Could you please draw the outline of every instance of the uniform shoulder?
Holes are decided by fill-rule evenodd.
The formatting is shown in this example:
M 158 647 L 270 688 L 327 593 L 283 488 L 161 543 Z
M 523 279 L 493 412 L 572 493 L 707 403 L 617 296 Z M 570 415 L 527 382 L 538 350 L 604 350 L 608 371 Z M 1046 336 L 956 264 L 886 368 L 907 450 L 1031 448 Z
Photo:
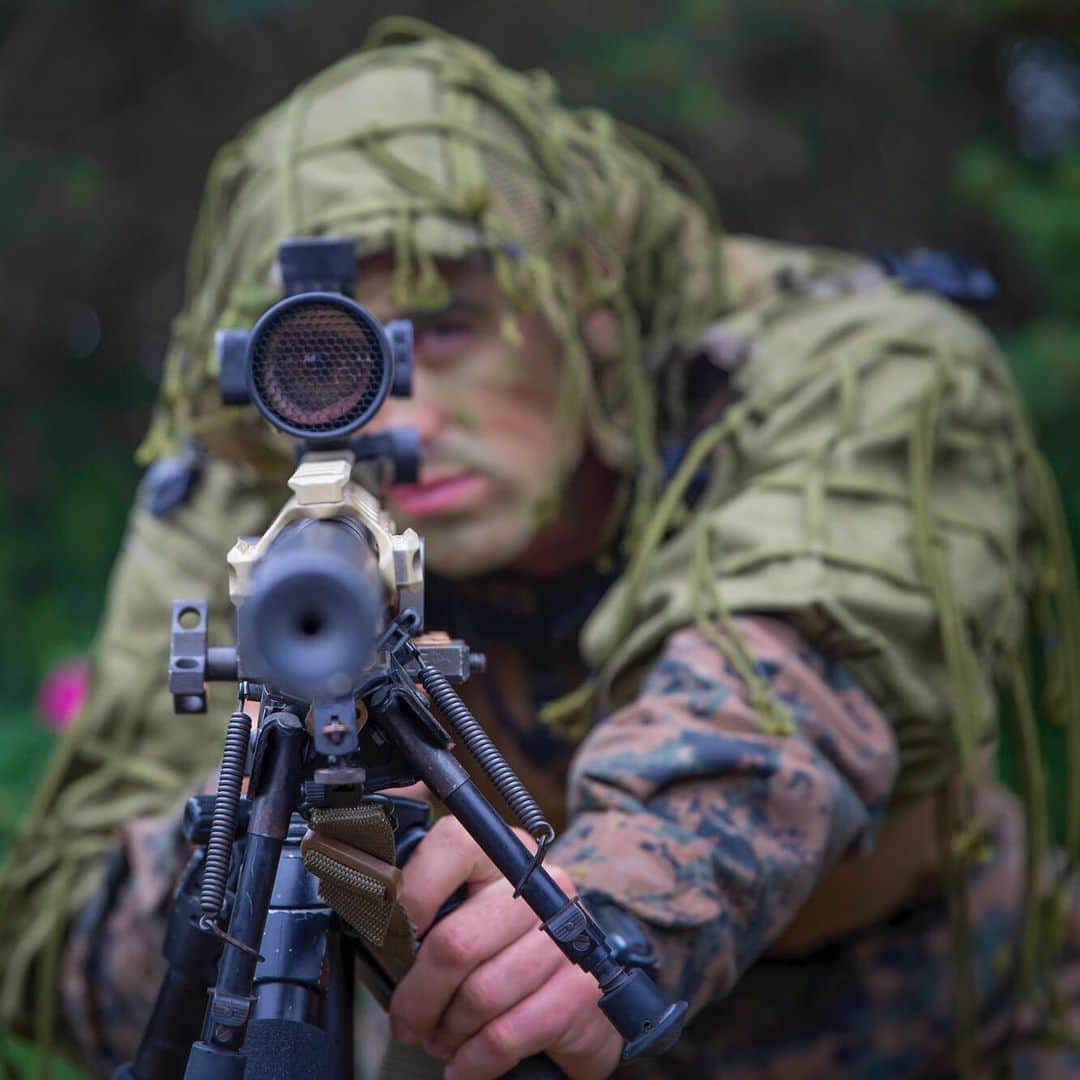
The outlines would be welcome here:
M 831 248 L 801 246 L 742 236 L 730 239 L 727 257 L 736 305 L 720 327 L 712 329 L 712 337 L 738 335 L 743 341 L 742 360 L 735 378 L 740 394 L 757 397 L 819 369 L 814 362 L 854 351 L 869 355 L 887 352 L 895 358 L 956 355 L 988 362 L 998 375 L 1001 362 L 992 336 L 976 316 L 948 297 L 948 280 L 941 289 L 932 288 L 932 274 L 924 280 L 904 272 L 886 272 L 887 259 L 871 258 Z M 900 267 L 948 264 L 948 256 L 920 252 L 893 261 Z M 954 269 L 967 266 L 956 260 Z
M 825 297 L 864 288 L 887 281 L 887 274 L 879 264 L 865 256 L 826 246 L 801 245 L 746 235 L 730 235 L 725 240 L 725 269 L 735 308 L 744 307 L 784 294 L 807 294 Z
M 726 239 L 725 258 L 735 317 L 765 311 L 763 320 L 753 320 L 762 329 L 794 316 L 797 322 L 820 319 L 827 326 L 831 313 L 842 320 L 854 311 L 866 318 L 880 319 L 886 317 L 921 326 L 931 333 L 950 333 L 985 346 L 990 339 L 980 320 L 963 305 L 984 302 L 994 296 L 997 287 L 987 269 L 944 252 L 920 248 L 905 254 L 879 253 L 872 256 L 821 245 L 800 245 L 737 234 Z

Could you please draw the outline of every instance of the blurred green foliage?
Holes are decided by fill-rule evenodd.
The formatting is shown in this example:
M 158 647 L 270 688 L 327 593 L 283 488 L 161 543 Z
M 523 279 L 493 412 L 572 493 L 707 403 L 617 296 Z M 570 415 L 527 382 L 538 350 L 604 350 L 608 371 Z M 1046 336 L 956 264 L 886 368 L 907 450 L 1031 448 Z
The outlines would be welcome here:
M 538 6 L 375 1 L 359 8 L 340 0 L 112 0 L 0 0 L 0 318 L 6 354 L 0 369 L 0 457 L 0 589 L 8 616 L 0 624 L 0 669 L 10 705 L 0 720 L 0 851 L 32 791 L 53 738 L 32 715 L 34 689 L 54 663 L 89 648 L 137 476 L 130 454 L 144 429 L 171 316 L 180 307 L 184 253 L 206 168 L 216 147 L 295 84 L 358 44 L 373 18 L 401 8 L 477 40 L 517 67 L 548 67 L 571 103 L 600 106 L 673 142 L 702 166 L 730 229 L 865 250 L 927 246 L 949 249 L 988 264 L 1002 283 L 1002 300 L 986 313 L 1005 345 L 1062 488 L 1074 535 L 1080 535 L 1080 458 L 1073 421 L 1080 391 L 1080 143 L 1034 160 L 1023 155 L 1002 59 L 1015 41 L 1047 40 L 1075 53 L 1080 42 L 1080 5 L 1047 0 L 812 0 L 674 0 L 662 7 L 639 0 L 588 5 L 556 0 Z
M 989 222 L 1008 238 L 1040 284 L 1041 298 L 1039 318 L 1076 316 L 1080 311 L 1080 263 L 1077 259 L 1080 243 L 1080 148 L 1067 150 L 1045 163 L 1025 162 L 1006 146 L 979 140 L 963 148 L 958 156 L 956 171 L 956 191 L 984 214 Z
M 33 1077 L 37 1080 L 46 1080 L 41 1060 L 35 1049 L 31 1045 L 0 1030 L 0 1068 L 6 1067 L 14 1077 Z M 76 1069 L 57 1056 L 48 1063 L 47 1080 L 87 1080 L 86 1073 Z

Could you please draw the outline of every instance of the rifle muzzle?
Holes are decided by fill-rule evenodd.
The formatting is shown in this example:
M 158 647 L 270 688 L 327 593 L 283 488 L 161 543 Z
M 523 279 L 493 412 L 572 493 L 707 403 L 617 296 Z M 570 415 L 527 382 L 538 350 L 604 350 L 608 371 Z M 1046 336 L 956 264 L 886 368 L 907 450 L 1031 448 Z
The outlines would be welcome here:
M 305 519 L 286 527 L 253 569 L 251 590 L 238 609 L 237 636 L 241 677 L 262 683 L 291 696 L 308 701 L 336 699 L 350 694 L 372 662 L 375 641 L 382 628 L 387 605 L 372 543 L 361 526 L 350 521 Z

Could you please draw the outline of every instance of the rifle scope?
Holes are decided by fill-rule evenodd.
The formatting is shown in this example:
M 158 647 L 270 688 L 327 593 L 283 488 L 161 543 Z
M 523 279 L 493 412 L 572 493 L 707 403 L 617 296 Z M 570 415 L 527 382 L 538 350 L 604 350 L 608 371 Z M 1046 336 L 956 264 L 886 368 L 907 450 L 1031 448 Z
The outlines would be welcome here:
M 280 300 L 261 317 L 250 333 L 236 329 L 219 331 L 216 340 L 220 366 L 220 383 L 223 401 L 234 406 L 251 402 L 276 429 L 314 444 L 338 441 L 362 427 L 374 416 L 388 395 L 408 396 L 411 383 L 412 328 L 407 321 L 393 321 L 384 327 L 365 308 L 343 295 L 327 292 L 307 292 Z

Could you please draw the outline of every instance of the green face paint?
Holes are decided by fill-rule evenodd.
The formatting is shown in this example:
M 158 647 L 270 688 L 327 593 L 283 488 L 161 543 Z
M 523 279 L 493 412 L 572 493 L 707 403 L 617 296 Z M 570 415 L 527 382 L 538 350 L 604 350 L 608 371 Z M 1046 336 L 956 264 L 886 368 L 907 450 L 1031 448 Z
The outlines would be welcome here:
M 480 421 L 476 415 L 467 409 L 462 408 L 455 411 L 450 418 L 452 422 L 463 430 L 475 432 L 480 429 Z
M 421 434 L 422 456 L 420 483 L 390 488 L 382 494 L 398 524 L 414 526 L 424 537 L 427 564 L 446 576 L 467 576 L 510 564 L 534 539 L 539 529 L 557 520 L 565 505 L 562 494 L 585 449 L 583 425 L 566 426 L 558 419 L 563 360 L 560 342 L 542 316 L 517 316 L 521 345 L 510 346 L 501 330 L 508 305 L 490 271 L 444 260 L 440 265 L 451 297 L 444 310 L 419 316 L 414 329 L 414 391 L 411 399 L 390 399 L 370 429 L 411 425 Z M 393 299 L 393 265 L 386 259 L 361 262 L 367 302 L 381 319 L 399 314 Z M 507 380 L 506 367 L 515 366 L 518 378 Z

